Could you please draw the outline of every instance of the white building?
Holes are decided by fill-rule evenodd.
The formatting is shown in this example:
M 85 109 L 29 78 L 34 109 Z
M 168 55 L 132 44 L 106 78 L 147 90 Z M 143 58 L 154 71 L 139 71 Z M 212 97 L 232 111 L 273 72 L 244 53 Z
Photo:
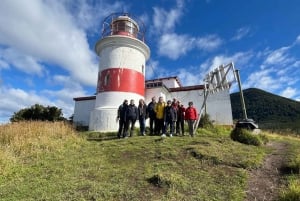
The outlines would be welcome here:
M 204 100 L 204 85 L 182 86 L 178 78 L 179 77 L 167 77 L 163 78 L 151 80 L 147 80 L 145 83 L 146 90 L 145 91 L 145 100 L 147 104 L 150 102 L 152 97 L 156 96 L 158 100 L 159 95 L 160 96 L 164 97 L 165 101 L 175 98 L 179 100 L 187 107 L 189 101 L 193 101 L 196 108 L 199 113 Z M 233 125 L 229 88 L 215 93 L 209 93 L 206 103 L 206 111 L 210 116 L 213 121 L 218 125 Z M 95 107 L 96 100 L 96 96 L 90 96 L 88 97 L 80 97 L 74 98 L 75 104 L 73 121 L 75 125 L 78 125 L 87 127 L 89 126 L 91 113 Z M 118 107 L 116 107 L 114 115 L 109 123 L 111 129 L 98 131 L 117 131 L 118 127 L 118 122 L 115 121 L 117 115 L 117 111 Z M 124 96 L 117 100 L 120 106 L 124 100 L 129 98 Z M 134 101 L 138 104 L 138 99 Z M 92 130 L 98 130 L 96 129 L 89 129 Z

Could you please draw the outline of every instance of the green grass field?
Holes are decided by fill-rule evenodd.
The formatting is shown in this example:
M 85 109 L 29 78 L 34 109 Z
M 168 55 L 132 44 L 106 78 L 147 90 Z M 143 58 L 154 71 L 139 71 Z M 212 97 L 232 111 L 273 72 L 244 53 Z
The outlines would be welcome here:
M 254 146 L 241 144 L 230 139 L 230 130 L 222 128 L 207 130 L 199 129 L 197 135 L 193 138 L 186 136 L 182 137 L 164 138 L 157 136 L 137 136 L 126 139 L 117 139 L 101 141 L 93 137 L 94 140 L 86 140 L 90 133 L 77 133 L 69 126 L 61 123 L 23 122 L 23 123 L 4 125 L 0 126 L 0 200 L 6 201 L 11 200 L 59 200 L 138 201 L 205 200 L 209 201 L 218 200 L 242 201 L 245 197 L 245 190 L 247 184 L 248 170 L 259 167 L 269 150 L 263 146 Z M 299 167 L 300 148 L 292 148 L 288 156 L 292 158 L 287 165 Z M 299 174 L 289 175 L 290 185 L 283 189 L 282 198 L 289 193 L 294 184 L 300 181 Z M 300 147 L 300 141 L 271 136 L 277 140 L 285 140 L 291 143 L 291 147 Z M 294 187 L 299 191 L 299 186 Z

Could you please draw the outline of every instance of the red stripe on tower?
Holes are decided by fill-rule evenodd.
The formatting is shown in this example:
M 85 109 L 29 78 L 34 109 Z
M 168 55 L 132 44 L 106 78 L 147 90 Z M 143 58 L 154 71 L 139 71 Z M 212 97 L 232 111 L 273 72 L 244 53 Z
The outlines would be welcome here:
M 144 96 L 145 92 L 145 79 L 143 74 L 137 71 L 131 69 L 125 68 L 110 68 L 105 70 L 101 71 L 98 77 L 97 91 L 98 93 L 105 92 L 113 91 L 128 92 L 139 94 L 139 95 Z

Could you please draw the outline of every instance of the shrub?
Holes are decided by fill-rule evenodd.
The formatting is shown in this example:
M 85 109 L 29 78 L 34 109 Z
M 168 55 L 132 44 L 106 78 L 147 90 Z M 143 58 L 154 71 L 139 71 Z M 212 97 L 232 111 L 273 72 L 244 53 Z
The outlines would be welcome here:
M 300 183 L 298 179 L 296 178 L 292 178 L 289 184 L 287 189 L 282 191 L 281 192 L 279 197 L 279 201 L 299 201 L 300 199 L 300 186 L 299 188 Z
M 203 114 L 200 119 L 199 126 L 197 127 L 204 128 L 212 128 L 214 127 L 213 123 L 210 118 L 209 114 Z
M 230 135 L 232 140 L 240 142 L 245 144 L 259 146 L 267 142 L 267 140 L 266 136 L 257 134 L 252 134 L 251 131 L 245 129 L 239 128 L 234 128 L 236 129 L 232 130 L 231 135 Z

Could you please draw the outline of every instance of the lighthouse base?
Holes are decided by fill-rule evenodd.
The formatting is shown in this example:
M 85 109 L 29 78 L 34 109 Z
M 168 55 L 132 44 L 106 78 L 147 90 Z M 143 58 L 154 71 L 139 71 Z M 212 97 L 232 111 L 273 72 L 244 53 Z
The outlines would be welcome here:
M 95 108 L 91 113 L 90 115 L 89 130 L 94 131 L 104 132 L 108 132 L 117 131 L 118 129 L 118 122 L 116 121 L 117 113 L 117 109 L 119 108 Z

